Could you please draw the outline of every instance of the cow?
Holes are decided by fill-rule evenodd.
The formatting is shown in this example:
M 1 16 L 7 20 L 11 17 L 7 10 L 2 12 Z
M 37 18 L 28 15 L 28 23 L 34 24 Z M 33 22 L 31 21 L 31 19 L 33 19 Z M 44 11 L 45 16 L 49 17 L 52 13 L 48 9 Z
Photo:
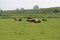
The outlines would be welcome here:
M 36 20 L 32 19 L 27 19 L 28 22 L 34 22 Z
M 47 19 L 42 19 L 42 21 L 47 21 Z
M 40 23 L 41 21 L 39 19 L 35 19 L 34 23 Z
M 15 21 L 22 21 L 22 18 L 14 18 Z
M 22 21 L 22 18 L 19 18 L 18 21 Z
M 17 18 L 14 18 L 15 21 L 17 21 Z
M 38 19 L 27 19 L 28 22 L 40 23 L 41 21 Z
M 27 17 L 27 19 L 33 19 L 31 17 Z

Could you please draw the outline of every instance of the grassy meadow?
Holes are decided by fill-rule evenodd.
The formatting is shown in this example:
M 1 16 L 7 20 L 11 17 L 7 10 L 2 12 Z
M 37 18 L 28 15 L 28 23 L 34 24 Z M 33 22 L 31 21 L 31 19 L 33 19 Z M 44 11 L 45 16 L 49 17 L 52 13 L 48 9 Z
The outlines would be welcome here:
M 47 18 L 48 21 L 47 22 L 43 22 L 43 21 L 40 23 L 31 23 L 26 21 L 26 19 L 23 19 L 23 20 L 19 22 L 20 21 L 16 21 L 13 19 L 0 19 L 0 40 L 60 40 L 60 18 Z M 40 18 L 40 20 L 41 20 L 41 19 Z
M 46 8 L 34 9 L 30 9 L 24 10 L 26 9 L 23 10 L 19 10 L 21 9 L 17 10 L 0 10 L 0 40 L 60 40 L 60 7 L 53 7 L 55 8 L 51 7 L 53 8 Z M 36 19 L 36 18 L 40 20 L 41 20 L 42 22 L 38 23 L 33 23 L 26 21 L 27 16 L 28 17 L 32 17 L 30 18 Z M 14 18 L 22 18 L 22 21 L 15 21 Z M 46 19 L 47 19 L 47 21 L 42 21 L 42 20 L 43 18 Z
M 56 14 L 5 14 L 1 16 L 0 15 L 0 19 L 4 18 L 2 19 L 8 19 L 17 18 L 21 18 L 26 19 L 26 17 L 37 18 L 39 19 L 44 18 L 60 18 L 60 14 L 58 13 Z

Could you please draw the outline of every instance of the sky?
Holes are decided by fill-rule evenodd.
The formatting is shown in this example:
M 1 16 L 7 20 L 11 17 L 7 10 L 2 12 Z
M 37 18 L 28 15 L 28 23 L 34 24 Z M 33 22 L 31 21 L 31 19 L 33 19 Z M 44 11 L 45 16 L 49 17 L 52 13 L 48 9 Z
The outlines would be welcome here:
M 32 9 L 34 5 L 38 5 L 40 9 L 41 8 L 45 8 L 54 7 L 60 7 L 60 0 L 0 0 L 0 8 L 3 10 L 13 10 L 17 8 L 21 9 L 20 8 L 28 9 Z

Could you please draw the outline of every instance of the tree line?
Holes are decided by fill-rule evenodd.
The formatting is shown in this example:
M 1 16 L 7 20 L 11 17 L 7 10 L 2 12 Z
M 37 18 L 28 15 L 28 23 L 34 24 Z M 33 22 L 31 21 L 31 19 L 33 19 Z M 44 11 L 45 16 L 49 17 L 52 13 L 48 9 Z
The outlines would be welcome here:
M 36 5 L 32 8 L 34 9 L 27 9 L 27 10 L 23 8 L 19 9 L 20 8 L 16 8 L 16 10 L 5 10 L 5 11 L 1 9 L 0 10 L 0 16 L 6 14 L 50 14 L 57 13 L 55 14 L 60 13 L 60 7 L 56 7 L 48 8 L 40 8 L 38 7 L 40 6 Z

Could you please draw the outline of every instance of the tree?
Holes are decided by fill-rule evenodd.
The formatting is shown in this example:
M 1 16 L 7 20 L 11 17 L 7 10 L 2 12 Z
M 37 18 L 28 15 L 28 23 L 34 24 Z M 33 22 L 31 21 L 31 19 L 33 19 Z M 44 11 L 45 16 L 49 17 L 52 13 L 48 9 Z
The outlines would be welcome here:
M 20 9 L 18 8 L 16 8 L 16 13 L 20 13 Z
M 60 12 L 58 10 L 58 9 L 54 9 L 54 13 Z
M 21 8 L 21 10 L 24 10 L 24 8 Z
M 0 16 L 1 16 L 3 12 L 1 8 L 0 9 Z
M 35 9 L 39 9 L 39 7 L 40 6 L 36 5 L 32 8 Z
M 16 8 L 17 12 L 19 9 L 20 8 Z

